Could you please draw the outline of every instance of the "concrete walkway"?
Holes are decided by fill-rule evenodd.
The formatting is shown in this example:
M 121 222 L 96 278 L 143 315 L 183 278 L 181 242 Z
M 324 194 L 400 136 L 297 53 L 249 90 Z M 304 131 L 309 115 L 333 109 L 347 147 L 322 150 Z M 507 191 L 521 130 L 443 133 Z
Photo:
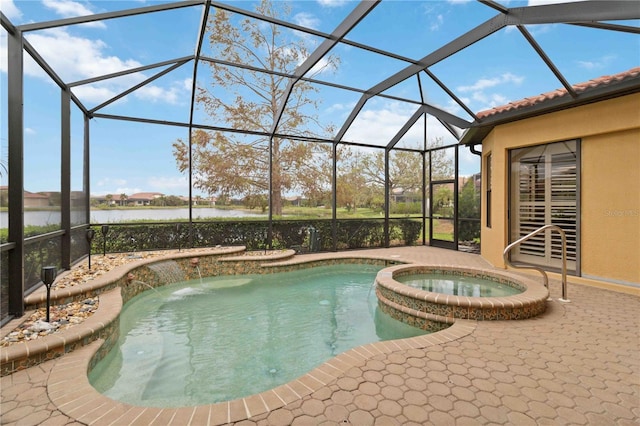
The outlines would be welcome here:
M 408 348 L 357 360 L 341 375 L 307 396 L 235 423 L 239 425 L 498 425 L 640 425 L 640 296 L 569 283 L 569 304 L 558 302 L 560 283 L 551 279 L 550 285 L 553 298 L 545 314 L 530 320 L 473 322 L 473 331 L 459 338 L 419 349 Z M 74 353 L 1 378 L 1 424 L 6 425 L 82 425 L 83 412 L 92 410 L 92 402 L 85 403 L 76 416 L 69 416 L 51 392 L 60 390 L 59 375 L 49 375 L 74 356 Z M 476 255 L 424 247 L 360 251 L 356 253 L 422 263 L 488 267 L 483 259 Z M 191 408 L 168 414 L 170 410 L 156 410 L 156 416 L 102 418 L 94 424 L 155 424 L 196 425 L 214 423 L 210 414 Z M 83 373 L 69 368 L 69 375 Z M 306 256 L 337 256 L 332 253 Z

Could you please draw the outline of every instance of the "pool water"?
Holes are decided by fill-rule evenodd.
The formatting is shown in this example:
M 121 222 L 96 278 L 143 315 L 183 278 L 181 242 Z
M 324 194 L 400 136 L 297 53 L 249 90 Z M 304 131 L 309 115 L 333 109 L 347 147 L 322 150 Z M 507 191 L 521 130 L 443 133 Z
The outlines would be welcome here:
M 523 293 L 520 289 L 501 283 L 492 280 L 474 277 L 469 277 L 454 275 L 431 273 L 426 274 L 411 274 L 394 277 L 394 280 L 411 287 L 431 292 L 458 296 L 479 297 L 503 297 Z
M 426 332 L 393 319 L 379 310 L 372 286 L 379 267 L 367 265 L 333 265 L 275 274 L 215 277 L 174 284 L 144 292 L 127 303 L 120 314 L 120 338 L 115 348 L 90 372 L 89 380 L 96 389 L 113 399 L 140 406 L 172 407 L 200 405 L 230 400 L 269 390 L 303 375 L 334 356 L 356 346 L 377 341 L 418 336 Z

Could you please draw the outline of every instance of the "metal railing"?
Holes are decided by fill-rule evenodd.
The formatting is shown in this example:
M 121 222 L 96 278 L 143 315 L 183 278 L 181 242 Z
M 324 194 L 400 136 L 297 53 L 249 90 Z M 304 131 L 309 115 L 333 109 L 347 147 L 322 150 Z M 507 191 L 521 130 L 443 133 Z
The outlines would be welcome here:
M 524 268 L 537 270 L 542 274 L 545 287 L 548 287 L 548 277 L 546 271 L 540 267 L 532 265 L 516 265 L 512 264 L 509 258 L 509 253 L 514 247 L 542 232 L 544 232 L 549 229 L 557 231 L 560 233 L 562 241 L 562 297 L 558 299 L 563 302 L 569 302 L 567 295 L 566 263 L 566 238 L 565 231 L 557 225 L 545 225 L 535 230 L 510 244 L 504 249 L 503 256 L 504 263 L 509 266 L 517 269 Z

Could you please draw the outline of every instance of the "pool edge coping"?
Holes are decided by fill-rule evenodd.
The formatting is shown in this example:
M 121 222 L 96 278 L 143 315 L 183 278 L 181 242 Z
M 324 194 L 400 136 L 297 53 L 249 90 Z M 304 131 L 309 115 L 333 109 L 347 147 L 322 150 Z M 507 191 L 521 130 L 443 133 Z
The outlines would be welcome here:
M 31 340 L 25 340 L 6 346 L 0 347 L 0 377 L 31 367 L 74 351 L 100 337 L 118 316 L 127 299 L 123 293 L 128 290 L 129 284 L 128 275 L 140 268 L 169 260 L 211 258 L 226 263 L 232 260 L 245 263 L 247 258 L 261 270 L 270 273 L 297 266 L 305 266 L 310 267 L 333 261 L 349 263 L 351 261 L 393 262 L 383 257 L 354 255 L 350 256 L 337 256 L 329 254 L 316 259 L 302 258 L 295 259 L 289 249 L 280 256 L 243 256 L 245 246 L 229 246 L 195 254 L 186 252 L 137 260 L 117 266 L 93 280 L 83 284 L 64 288 L 52 293 L 52 305 L 68 298 L 80 298 L 96 296 L 101 298 L 117 293 L 121 300 L 115 305 L 100 303 L 97 310 L 83 322 L 58 332 Z M 37 303 L 46 300 L 46 293 L 37 292 L 26 297 L 24 302 Z M 107 318 L 101 316 L 108 311 Z M 108 310 L 106 305 L 112 305 Z
M 476 268 L 468 268 L 453 266 L 436 265 L 427 263 L 412 263 L 402 265 L 390 266 L 379 271 L 376 277 L 376 284 L 402 295 L 428 302 L 439 303 L 438 299 L 445 298 L 448 304 L 464 307 L 489 308 L 501 307 L 506 308 L 520 308 L 545 301 L 550 297 L 549 289 L 532 278 L 514 274 L 504 271 L 488 270 Z M 394 279 L 398 272 L 411 272 L 416 271 L 423 274 L 424 270 L 435 271 L 451 271 L 480 274 L 488 277 L 506 279 L 525 289 L 521 293 L 500 297 L 480 297 L 451 295 L 418 289 L 404 284 Z
M 195 418 L 207 419 L 203 424 L 220 425 L 244 420 L 273 411 L 288 404 L 304 398 L 344 377 L 350 368 L 364 365 L 368 361 L 378 356 L 411 349 L 421 349 L 454 341 L 471 334 L 477 327 L 477 321 L 458 319 L 447 329 L 433 333 L 409 338 L 370 343 L 353 348 L 330 359 L 300 377 L 267 391 L 224 402 L 187 407 L 167 408 L 136 406 L 113 400 L 97 391 L 89 382 L 88 371 L 91 360 L 104 343 L 104 339 L 98 339 L 58 360 L 51 370 L 46 392 L 55 407 L 67 416 L 88 424 L 98 423 L 107 423 L 150 424 L 166 416 L 171 424 L 193 424 Z

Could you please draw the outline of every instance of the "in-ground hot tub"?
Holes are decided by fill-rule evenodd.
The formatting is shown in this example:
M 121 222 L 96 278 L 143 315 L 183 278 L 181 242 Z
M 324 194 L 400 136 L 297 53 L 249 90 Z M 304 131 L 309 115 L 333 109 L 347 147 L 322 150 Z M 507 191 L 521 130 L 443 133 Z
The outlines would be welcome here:
M 457 319 L 484 320 L 506 320 L 531 318 L 545 312 L 550 291 L 542 284 L 532 279 L 504 272 L 496 272 L 477 269 L 413 264 L 388 267 L 378 272 L 376 279 L 376 291 L 381 309 L 393 317 L 407 323 L 424 329 L 439 330 L 451 324 Z M 432 287 L 420 284 L 403 284 L 398 280 L 411 281 L 406 279 L 411 275 L 422 278 L 441 277 L 443 281 L 455 281 L 459 279 L 465 285 L 440 285 L 447 290 L 457 290 L 440 292 L 424 290 Z M 481 281 L 476 287 L 473 282 L 473 278 L 483 281 L 489 280 L 499 287 L 508 287 L 515 290 L 516 294 L 497 297 L 483 297 L 483 293 L 492 294 L 483 290 Z

